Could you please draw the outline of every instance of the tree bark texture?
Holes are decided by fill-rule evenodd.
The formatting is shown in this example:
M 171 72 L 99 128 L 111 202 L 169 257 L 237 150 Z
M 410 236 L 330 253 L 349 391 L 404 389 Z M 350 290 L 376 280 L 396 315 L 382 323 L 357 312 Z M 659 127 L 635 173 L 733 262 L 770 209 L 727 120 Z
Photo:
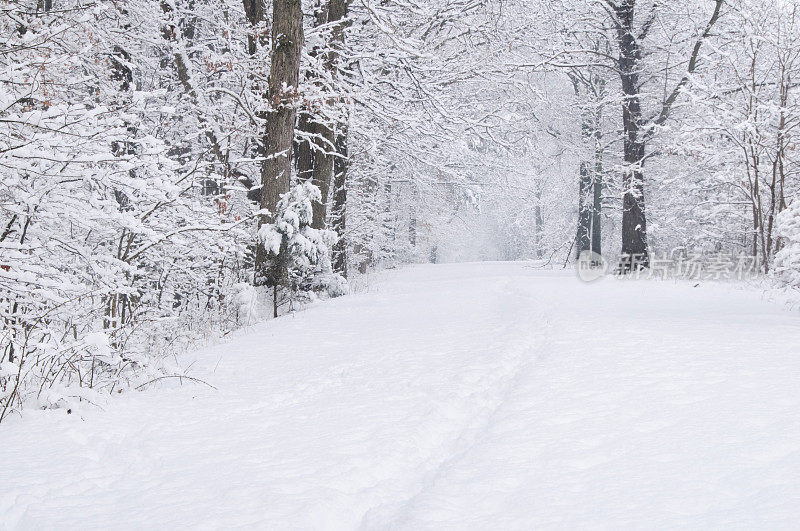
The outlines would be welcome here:
M 271 65 L 268 89 L 268 99 L 269 109 L 267 113 L 263 145 L 265 156 L 261 172 L 262 191 L 260 201 L 260 208 L 274 217 L 281 195 L 289 191 L 291 174 L 292 145 L 294 136 L 301 53 L 304 39 L 301 0 L 274 0 L 271 38 Z M 256 257 L 256 284 L 275 285 L 280 279 L 280 267 L 271 263 L 263 244 L 258 243 Z M 265 214 L 259 217 L 259 228 L 270 220 Z

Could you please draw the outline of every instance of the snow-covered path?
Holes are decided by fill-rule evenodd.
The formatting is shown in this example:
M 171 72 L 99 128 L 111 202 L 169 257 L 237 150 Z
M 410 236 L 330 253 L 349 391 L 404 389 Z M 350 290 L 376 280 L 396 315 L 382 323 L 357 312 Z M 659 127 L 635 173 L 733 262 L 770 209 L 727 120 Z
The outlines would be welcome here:
M 757 293 L 706 284 L 697 288 L 665 282 L 601 282 L 587 286 L 568 274 L 541 272 L 523 264 L 487 263 L 416 267 L 384 275 L 365 293 L 339 299 L 260 326 L 222 345 L 198 353 L 193 374 L 217 386 L 217 391 L 198 385 L 164 388 L 117 398 L 104 411 L 34 412 L 0 427 L 0 529 L 466 529 L 730 527 L 743 528 L 793 528 L 800 522 L 800 316 L 761 300 Z

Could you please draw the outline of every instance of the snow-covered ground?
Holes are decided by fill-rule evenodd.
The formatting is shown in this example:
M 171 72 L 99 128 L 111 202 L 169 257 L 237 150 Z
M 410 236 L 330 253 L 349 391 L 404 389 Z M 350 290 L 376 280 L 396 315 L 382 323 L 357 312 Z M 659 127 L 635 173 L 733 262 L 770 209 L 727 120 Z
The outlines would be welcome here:
M 219 346 L 197 353 L 191 373 L 217 387 L 166 382 L 159 389 L 119 396 L 103 410 L 28 412 L 0 427 L 0 529 L 508 529 L 605 527 L 614 528 L 793 528 L 800 522 L 800 316 L 762 300 L 758 293 L 724 285 L 608 280 L 586 285 L 567 273 L 542 272 L 518 262 L 415 267 L 381 275 L 367 291 L 257 326 Z

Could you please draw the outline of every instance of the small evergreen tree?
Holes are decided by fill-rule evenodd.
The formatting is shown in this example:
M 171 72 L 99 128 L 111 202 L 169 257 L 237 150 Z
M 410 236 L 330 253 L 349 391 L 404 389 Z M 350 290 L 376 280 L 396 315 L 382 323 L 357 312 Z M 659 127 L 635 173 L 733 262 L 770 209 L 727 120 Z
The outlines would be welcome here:
M 335 232 L 329 230 L 312 228 L 313 212 L 313 203 L 321 201 L 321 193 L 318 187 L 307 181 L 298 184 L 282 195 L 278 203 L 273 223 L 262 225 L 258 232 L 259 242 L 263 247 L 271 266 L 276 272 L 275 281 L 270 284 L 273 289 L 273 315 L 277 318 L 281 289 L 292 295 L 320 291 L 324 291 L 333 296 L 342 295 L 346 290 L 346 283 L 342 277 L 332 272 L 328 250 L 335 244 L 337 238 Z
M 800 287 L 800 202 L 795 201 L 789 208 L 781 213 L 778 217 L 778 233 L 781 239 L 779 245 L 783 245 L 781 249 L 776 255 L 775 260 L 775 272 L 792 286 L 796 287 Z

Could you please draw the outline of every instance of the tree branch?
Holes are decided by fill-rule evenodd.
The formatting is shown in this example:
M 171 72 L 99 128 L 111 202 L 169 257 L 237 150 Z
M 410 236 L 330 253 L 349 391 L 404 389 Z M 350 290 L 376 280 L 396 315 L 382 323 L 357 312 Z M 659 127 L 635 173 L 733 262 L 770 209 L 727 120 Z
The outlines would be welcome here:
M 699 55 L 704 41 L 710 34 L 713 27 L 719 19 L 721 12 L 721 8 L 725 0 L 715 0 L 715 9 L 705 29 L 695 44 L 691 54 L 687 70 L 685 74 L 665 101 L 659 114 L 655 119 L 651 121 L 651 126 L 659 126 L 664 124 L 668 118 L 674 104 L 683 89 L 696 69 Z M 648 133 L 648 136 L 652 135 L 653 128 L 651 127 Z

